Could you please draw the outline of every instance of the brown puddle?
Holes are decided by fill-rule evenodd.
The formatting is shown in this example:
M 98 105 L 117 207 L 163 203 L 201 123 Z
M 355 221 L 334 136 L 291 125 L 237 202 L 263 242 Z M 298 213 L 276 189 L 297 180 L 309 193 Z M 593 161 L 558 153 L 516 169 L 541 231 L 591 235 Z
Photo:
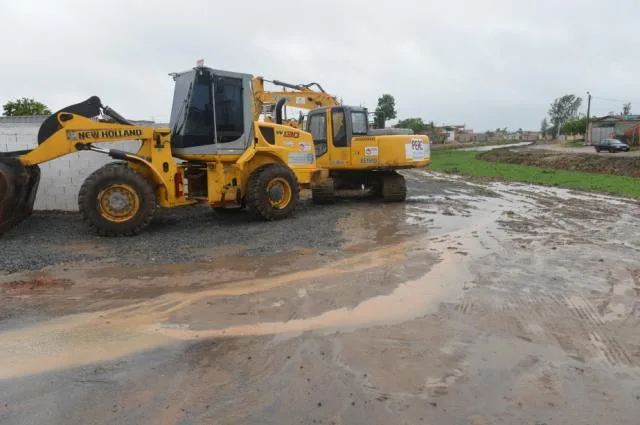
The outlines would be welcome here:
M 186 329 L 179 327 L 154 326 L 151 330 L 179 339 L 209 338 L 235 336 L 250 336 L 284 334 L 292 336 L 304 332 L 321 330 L 324 334 L 339 331 L 349 332 L 357 329 L 395 324 L 421 317 L 437 309 L 440 303 L 461 294 L 464 283 L 471 277 L 466 263 L 456 260 L 453 254 L 447 253 L 443 260 L 437 264 L 425 275 L 418 279 L 401 284 L 390 294 L 367 299 L 352 309 L 342 308 L 329 311 L 313 318 L 232 327 L 207 331 Z
M 158 332 L 159 324 L 168 319 L 173 313 L 184 309 L 197 302 L 215 297 L 238 296 L 252 294 L 311 279 L 362 271 L 405 260 L 409 243 L 402 243 L 335 262 L 330 266 L 273 277 L 236 282 L 218 288 L 192 293 L 172 293 L 125 307 L 89 313 L 71 315 L 29 327 L 0 333 L 0 345 L 3 349 L 0 353 L 0 378 L 8 378 L 35 374 L 63 368 L 80 366 L 105 361 L 168 344 L 174 341 L 188 339 Z

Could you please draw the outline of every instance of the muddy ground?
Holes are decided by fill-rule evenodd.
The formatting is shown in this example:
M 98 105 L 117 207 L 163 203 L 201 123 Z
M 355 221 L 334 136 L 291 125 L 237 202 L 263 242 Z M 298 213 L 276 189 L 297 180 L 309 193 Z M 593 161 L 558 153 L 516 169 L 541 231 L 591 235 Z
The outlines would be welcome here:
M 488 161 L 504 163 L 520 164 L 553 169 L 573 170 L 593 173 L 610 174 L 634 177 L 640 177 L 640 156 L 635 154 L 640 152 L 616 153 L 596 153 L 591 146 L 587 152 L 584 148 L 554 148 L 549 145 L 533 146 L 519 148 L 506 148 L 490 150 L 479 154 L 478 158 Z
M 399 206 L 348 200 L 327 208 L 305 204 L 295 219 L 274 223 L 252 223 L 244 217 L 221 218 L 202 208 L 162 213 L 149 232 L 136 238 L 112 240 L 93 237 L 76 216 L 36 216 L 0 240 L 3 254 L 0 311 L 0 424 L 438 424 L 637 424 L 640 416 L 640 264 L 639 207 L 634 201 L 526 185 L 470 182 L 417 170 L 406 173 L 410 186 L 410 201 Z

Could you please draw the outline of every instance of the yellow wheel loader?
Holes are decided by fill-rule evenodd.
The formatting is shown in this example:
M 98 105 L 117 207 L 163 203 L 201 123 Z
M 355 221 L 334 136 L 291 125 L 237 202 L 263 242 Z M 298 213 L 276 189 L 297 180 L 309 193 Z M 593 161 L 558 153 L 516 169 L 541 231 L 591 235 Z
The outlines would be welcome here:
M 274 109 L 277 102 L 284 100 L 284 105 L 309 110 L 303 128 L 313 136 L 317 165 L 330 170 L 330 178 L 315 186 L 312 191 L 314 203 L 332 203 L 338 194 L 365 190 L 375 197 L 380 198 L 387 202 L 403 202 L 406 198 L 406 183 L 404 177 L 396 171 L 401 169 L 426 167 L 430 162 L 430 139 L 424 135 L 413 135 L 410 130 L 396 129 L 369 129 L 367 108 L 341 105 L 337 98 L 325 92 L 319 84 L 291 84 L 275 80 L 271 81 L 256 76 L 253 85 L 256 89 L 254 94 L 257 114 L 264 109 L 268 111 Z M 289 91 L 272 91 L 263 89 L 265 80 Z M 298 123 L 292 123 L 297 127 L 302 126 L 302 117 Z
M 171 208 L 205 202 L 221 212 L 247 207 L 258 217 L 269 221 L 290 216 L 299 202 L 299 188 L 309 188 L 327 179 L 328 171 L 318 167 L 315 160 L 313 141 L 309 133 L 276 123 L 262 123 L 254 121 L 254 103 L 251 75 L 222 71 L 199 66 L 188 71 L 174 74 L 175 87 L 169 128 L 150 128 L 134 125 L 95 97 L 56 112 L 44 121 L 38 132 L 38 147 L 30 151 L 4 153 L 0 159 L 0 234 L 31 215 L 40 178 L 39 164 L 78 151 L 89 151 L 105 154 L 118 161 L 100 168 L 87 178 L 79 192 L 79 209 L 85 221 L 102 236 L 134 235 L 142 231 L 150 222 L 157 206 Z M 137 139 L 142 143 L 136 153 L 102 147 L 97 144 Z M 277 105 L 276 115 L 281 116 L 283 101 Z

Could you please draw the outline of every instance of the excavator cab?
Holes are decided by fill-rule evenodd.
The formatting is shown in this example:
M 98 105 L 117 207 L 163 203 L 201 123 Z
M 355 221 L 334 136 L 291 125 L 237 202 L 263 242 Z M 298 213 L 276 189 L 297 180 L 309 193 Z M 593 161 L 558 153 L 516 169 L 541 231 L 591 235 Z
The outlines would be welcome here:
M 368 113 L 365 107 L 340 106 L 318 108 L 309 112 L 306 121 L 306 130 L 312 134 L 316 148 L 316 155 L 318 163 L 337 166 L 351 166 L 353 162 L 352 148 L 354 139 L 368 136 Z

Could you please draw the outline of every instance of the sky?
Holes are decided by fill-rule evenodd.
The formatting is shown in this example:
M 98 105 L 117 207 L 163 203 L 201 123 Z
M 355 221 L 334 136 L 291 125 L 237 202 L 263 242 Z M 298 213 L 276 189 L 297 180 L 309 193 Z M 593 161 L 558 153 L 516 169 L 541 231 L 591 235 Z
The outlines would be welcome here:
M 127 118 L 168 122 L 174 85 L 168 73 L 191 69 L 199 58 L 212 68 L 248 73 L 294 83 L 318 82 L 330 93 L 343 99 L 345 104 L 362 105 L 373 110 L 381 93 L 393 94 L 399 118 L 417 117 L 440 124 L 463 124 L 478 131 L 499 128 L 538 130 L 554 98 L 569 93 L 586 98 L 586 91 L 593 93 L 592 114 L 604 115 L 611 111 L 620 112 L 624 101 L 632 101 L 632 112 L 640 113 L 640 37 L 636 34 L 640 15 L 640 0 L 535 0 L 448 0 L 288 1 L 219 0 L 145 1 L 0 0 L 0 33 L 2 61 L 0 65 L 0 104 L 19 97 L 33 97 L 55 110 L 96 95 Z

